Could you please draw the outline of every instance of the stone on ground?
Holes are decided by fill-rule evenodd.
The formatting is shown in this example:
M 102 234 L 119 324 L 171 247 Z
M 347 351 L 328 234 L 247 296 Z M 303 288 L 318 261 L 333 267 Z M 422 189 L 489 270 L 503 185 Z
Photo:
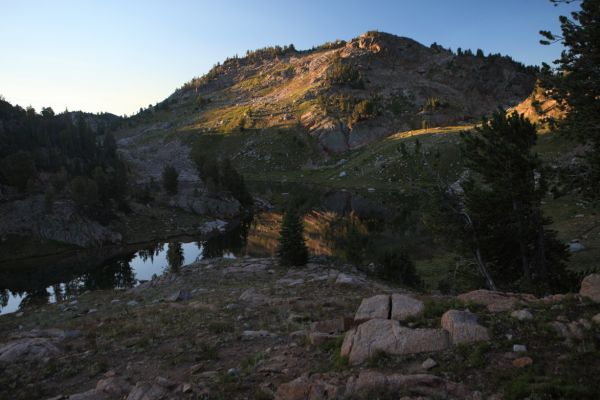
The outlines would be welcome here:
M 476 315 L 467 311 L 449 310 L 442 317 L 441 322 L 442 328 L 446 330 L 450 335 L 451 340 L 454 345 L 470 343 L 489 340 L 489 335 L 487 329 L 478 323 Z
M 511 313 L 511 317 L 515 318 L 521 321 L 528 320 L 532 320 L 533 316 L 530 311 L 529 311 L 525 309 L 520 309 L 522 310 L 516 310 L 512 312 Z

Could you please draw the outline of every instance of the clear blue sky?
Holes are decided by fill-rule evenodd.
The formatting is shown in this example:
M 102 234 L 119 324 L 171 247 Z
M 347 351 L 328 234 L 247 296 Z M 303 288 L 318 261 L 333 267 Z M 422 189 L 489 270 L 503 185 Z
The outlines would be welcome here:
M 208 71 L 212 65 L 228 56 L 269 45 L 293 43 L 299 50 L 337 39 L 348 39 L 374 29 L 412 38 L 427 45 L 435 41 L 446 47 L 481 48 L 486 52 L 507 54 L 527 64 L 538 64 L 554 60 L 560 53 L 560 46 L 545 47 L 538 44 L 540 28 L 558 31 L 558 16 L 569 12 L 578 5 L 554 7 L 548 0 L 400 0 L 392 1 L 265 0 L 213 1 L 93 0 L 20 1 L 0 0 L 0 94 L 14 104 L 52 107 L 56 110 L 108 111 L 118 114 L 131 114 L 142 106 L 162 100 L 185 82 Z

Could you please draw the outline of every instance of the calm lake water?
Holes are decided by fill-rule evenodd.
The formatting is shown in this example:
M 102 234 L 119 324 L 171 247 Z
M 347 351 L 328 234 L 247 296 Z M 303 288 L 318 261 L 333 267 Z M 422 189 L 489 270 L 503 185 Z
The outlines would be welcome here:
M 223 257 L 234 258 L 240 255 L 243 248 L 243 242 L 240 227 L 228 233 L 209 240 L 195 240 L 191 238 L 183 238 L 166 242 L 159 242 L 133 248 L 107 248 L 89 251 L 80 251 L 73 254 L 3 263 L 0 267 L 0 314 L 15 312 L 28 306 L 53 303 L 59 301 L 66 301 L 87 290 L 130 288 L 142 281 L 150 280 L 153 275 L 159 275 L 167 271 L 172 271 L 206 257 Z
M 129 247 L 110 247 L 92 250 L 83 250 L 52 257 L 36 258 L 0 264 L 0 315 L 26 309 L 30 306 L 66 301 L 87 290 L 110 289 L 125 289 L 170 270 L 176 270 L 202 258 L 227 257 L 233 258 L 247 255 L 255 257 L 275 256 L 281 220 L 281 212 L 272 211 L 258 214 L 226 233 L 206 240 L 201 238 L 187 237 Z M 399 244 L 416 251 L 423 245 L 422 235 L 419 231 L 414 202 L 408 197 L 394 199 L 395 208 L 390 215 L 390 206 L 379 200 L 375 200 L 372 193 L 357 194 L 344 191 L 334 191 L 323 193 L 313 190 L 303 192 L 315 197 L 305 203 L 307 211 L 304 219 L 306 243 L 311 254 L 328 256 L 355 262 L 355 258 L 375 254 L 377 249 Z M 284 192 L 283 186 L 276 192 Z

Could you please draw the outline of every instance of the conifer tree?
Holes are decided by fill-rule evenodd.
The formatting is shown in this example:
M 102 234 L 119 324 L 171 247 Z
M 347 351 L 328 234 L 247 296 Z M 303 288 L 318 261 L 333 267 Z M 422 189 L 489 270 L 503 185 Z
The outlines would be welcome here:
M 280 232 L 280 237 L 279 241 L 278 254 L 280 265 L 285 266 L 298 266 L 305 265 L 308 259 L 308 250 L 305 243 L 303 235 L 304 230 L 302 218 L 296 207 L 290 206 L 284 215 Z
M 584 143 L 589 143 L 591 148 L 586 157 L 588 162 L 589 172 L 586 186 L 591 189 L 590 194 L 594 197 L 600 197 L 600 39 L 600 0 L 583 0 L 579 11 L 572 13 L 571 18 L 564 16 L 560 17 L 562 35 L 556 35 L 548 31 L 540 31 L 545 39 L 540 41 L 543 45 L 549 45 L 556 42 L 561 42 L 565 49 L 558 60 L 553 62 L 557 67 L 553 70 L 549 65 L 544 64 L 541 76 L 541 82 L 567 114 L 566 118 L 559 122 L 560 131 Z M 554 3 L 566 2 L 566 0 L 550 0 Z
M 170 165 L 164 167 L 162 174 L 162 180 L 164 189 L 170 194 L 173 195 L 177 194 L 178 190 L 178 181 L 179 173 L 176 168 Z
M 499 286 L 518 286 L 522 289 L 544 292 L 567 289 L 570 282 L 564 262 L 567 256 L 565 245 L 558 241 L 555 232 L 546 228 L 551 221 L 542 214 L 541 201 L 546 189 L 540 169 L 540 161 L 532 149 L 537 139 L 536 126 L 515 112 L 509 116 L 500 110 L 488 121 L 471 133 L 463 133 L 465 164 L 472 173 L 464 185 L 464 204 L 473 222 L 483 259 L 489 265 L 494 279 Z

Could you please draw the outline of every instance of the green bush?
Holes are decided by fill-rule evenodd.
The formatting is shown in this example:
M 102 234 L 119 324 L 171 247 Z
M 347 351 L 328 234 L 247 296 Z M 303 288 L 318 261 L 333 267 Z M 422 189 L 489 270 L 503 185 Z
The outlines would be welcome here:
M 350 123 L 351 125 L 361 121 L 375 117 L 377 114 L 376 100 L 375 102 L 373 99 L 366 99 L 358 102 L 354 107 L 352 114 L 350 118 Z
M 415 265 L 408 255 L 405 251 L 387 251 L 378 256 L 378 261 L 376 269 L 376 275 L 385 280 L 388 281 L 414 287 L 419 287 L 422 285 L 422 281 L 416 271 Z
M 332 85 L 346 85 L 356 89 L 364 89 L 364 82 L 362 76 L 358 70 L 351 65 L 343 62 L 341 57 L 337 56 L 334 60 L 326 77 L 328 83 Z
M 99 198 L 98 187 L 95 181 L 82 176 L 77 176 L 70 182 L 70 191 L 73 201 L 80 207 L 84 208 L 97 206 L 99 203 Z
M 35 162 L 30 152 L 26 151 L 19 151 L 4 158 L 0 164 L 0 176 L 8 185 L 16 187 L 21 191 L 26 191 L 29 181 L 35 177 L 36 171 Z

